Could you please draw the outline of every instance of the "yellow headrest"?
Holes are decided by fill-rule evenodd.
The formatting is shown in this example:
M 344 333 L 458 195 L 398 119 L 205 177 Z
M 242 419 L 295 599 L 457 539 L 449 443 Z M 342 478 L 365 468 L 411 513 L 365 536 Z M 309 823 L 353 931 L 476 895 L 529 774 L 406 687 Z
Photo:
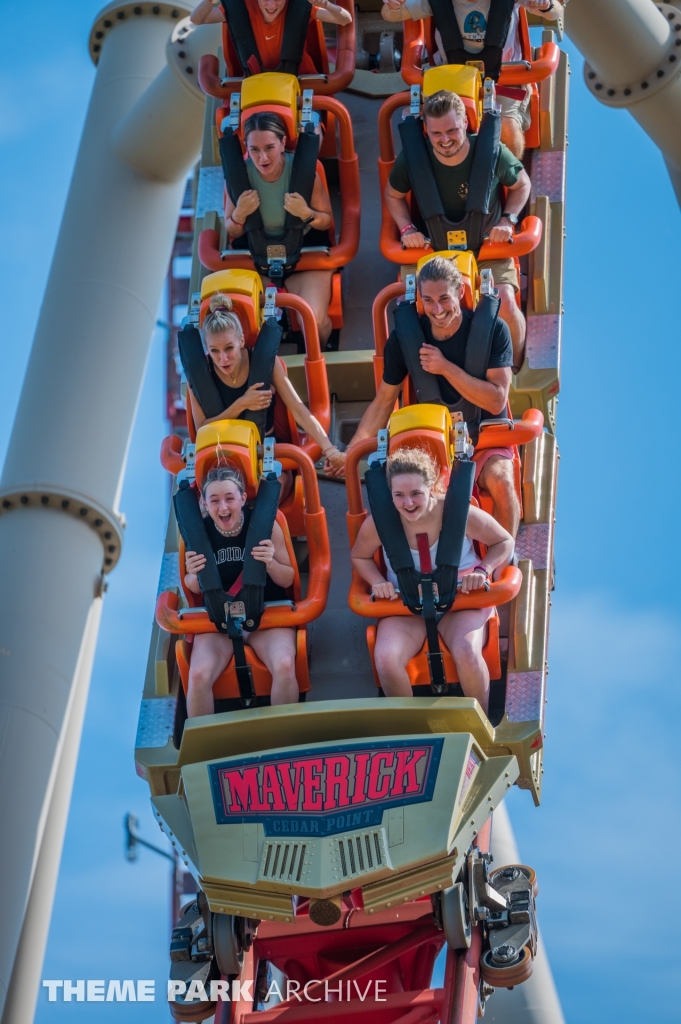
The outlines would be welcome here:
M 424 97 L 431 95 L 441 90 L 453 92 L 464 98 L 472 99 L 477 105 L 480 99 L 482 81 L 480 73 L 476 68 L 468 65 L 443 65 L 436 67 L 430 68 L 424 72 L 422 90 Z
M 478 302 L 480 296 L 479 292 L 478 269 L 476 260 L 472 252 L 459 250 L 434 252 L 420 259 L 417 263 L 417 274 L 425 264 L 437 256 L 453 260 L 456 264 L 464 279 L 464 287 L 465 291 L 463 302 L 466 308 L 474 309 Z
M 389 437 L 393 438 L 407 431 L 430 430 L 443 434 L 448 444 L 452 427 L 451 415 L 448 408 L 443 405 L 424 403 L 402 407 L 391 414 L 389 422 Z
M 453 260 L 464 277 L 468 277 L 473 280 L 477 275 L 478 271 L 475 257 L 471 251 L 442 251 L 434 252 L 423 257 L 417 262 L 417 274 L 425 264 L 436 257 L 440 257 Z
M 252 107 L 272 104 L 289 108 L 297 119 L 298 99 L 300 93 L 300 85 L 296 76 L 275 72 L 266 72 L 244 79 L 241 90 L 241 107 L 242 111 Z
M 203 425 L 197 432 L 195 445 L 197 453 L 207 448 L 221 445 L 244 449 L 248 452 L 253 468 L 257 470 L 258 461 L 257 452 L 257 446 L 259 442 L 259 434 L 256 425 L 250 421 L 244 420 L 220 420 Z
M 245 269 L 229 269 L 206 275 L 201 284 L 201 300 L 221 292 L 247 295 L 259 301 L 263 288 L 260 276 L 257 272 Z

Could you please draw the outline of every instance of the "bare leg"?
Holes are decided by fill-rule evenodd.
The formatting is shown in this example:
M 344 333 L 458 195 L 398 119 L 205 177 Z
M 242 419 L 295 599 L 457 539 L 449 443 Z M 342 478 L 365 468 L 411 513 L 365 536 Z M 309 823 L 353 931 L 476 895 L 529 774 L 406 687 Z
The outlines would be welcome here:
M 515 487 L 513 462 L 499 455 L 491 455 L 485 463 L 478 478 L 479 484 L 490 494 L 493 504 L 493 517 L 515 538 L 518 531 L 520 507 Z
M 416 655 L 422 646 L 426 635 L 425 622 L 421 618 L 392 617 L 381 620 L 378 624 L 375 651 L 376 670 L 385 696 L 394 697 L 412 696 L 412 690 L 406 666 L 410 659 Z
M 460 680 L 465 696 L 475 698 L 479 703 L 486 715 L 488 710 L 490 677 L 487 666 L 482 656 L 482 651 L 486 635 L 486 624 L 490 614 L 490 608 L 448 612 L 440 622 L 438 628 L 455 662 Z
M 332 326 L 328 312 L 331 296 L 331 287 L 332 271 L 302 271 L 291 274 L 286 280 L 286 287 L 288 291 L 305 299 L 312 308 L 318 328 L 322 348 L 330 336 Z
M 295 672 L 295 657 L 296 651 L 295 630 L 291 628 L 272 628 L 254 632 L 245 636 L 245 641 L 254 651 L 272 675 L 271 705 L 298 703 L 299 690 Z
M 525 140 L 523 131 L 517 119 L 513 117 L 502 117 L 501 124 L 501 142 L 506 145 L 517 159 L 522 160 L 525 148 Z
M 497 288 L 500 300 L 500 316 L 509 325 L 513 347 L 513 369 L 516 373 L 523 364 L 526 328 L 525 319 L 516 302 L 514 287 L 510 284 L 499 284 Z
M 223 634 L 206 633 L 195 635 L 192 647 L 187 698 L 187 712 L 189 718 L 205 715 L 210 715 L 214 713 L 213 685 L 232 659 L 233 652 L 231 640 Z

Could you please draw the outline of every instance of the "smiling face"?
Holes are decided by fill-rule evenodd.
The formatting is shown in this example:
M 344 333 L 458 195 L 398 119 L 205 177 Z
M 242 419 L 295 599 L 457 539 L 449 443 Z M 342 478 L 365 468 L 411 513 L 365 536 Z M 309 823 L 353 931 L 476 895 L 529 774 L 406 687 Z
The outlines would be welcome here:
M 390 484 L 393 502 L 403 519 L 409 522 L 416 522 L 430 510 L 432 489 L 426 483 L 420 473 L 406 473 L 393 476 Z
M 263 179 L 267 181 L 276 181 L 280 176 L 285 166 L 285 140 L 281 138 L 272 131 L 254 131 L 249 132 L 247 139 L 247 152 L 253 163 Z
M 235 330 L 226 330 L 219 333 L 211 333 L 206 336 L 206 342 L 208 354 L 216 367 L 224 376 L 234 375 L 240 367 L 244 343 Z
M 285 8 L 287 0 L 258 0 L 258 6 L 261 13 L 266 24 L 273 22 Z
M 458 290 L 449 282 L 444 280 L 424 281 L 420 283 L 420 293 L 424 311 L 430 321 L 434 331 L 443 332 L 457 329 L 461 316 L 461 302 L 464 292 L 463 284 Z
M 233 481 L 215 481 L 209 484 L 204 495 L 204 503 L 210 517 L 219 529 L 226 532 L 236 529 L 242 517 L 242 509 L 246 499 L 246 494 L 241 492 L 237 484 Z
M 466 122 L 453 110 L 440 118 L 426 117 L 425 126 L 427 135 L 437 156 L 445 161 L 459 155 L 462 149 L 467 142 L 466 129 Z

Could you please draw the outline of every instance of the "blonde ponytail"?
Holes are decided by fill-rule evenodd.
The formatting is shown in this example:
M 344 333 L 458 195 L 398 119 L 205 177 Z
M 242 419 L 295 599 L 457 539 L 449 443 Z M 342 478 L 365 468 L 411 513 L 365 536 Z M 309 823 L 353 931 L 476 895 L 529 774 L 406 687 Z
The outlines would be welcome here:
M 209 312 L 204 321 L 203 328 L 204 334 L 213 335 L 228 331 L 234 331 L 242 344 L 244 339 L 243 327 L 237 315 L 233 310 L 232 299 L 227 295 L 219 293 L 211 297 Z

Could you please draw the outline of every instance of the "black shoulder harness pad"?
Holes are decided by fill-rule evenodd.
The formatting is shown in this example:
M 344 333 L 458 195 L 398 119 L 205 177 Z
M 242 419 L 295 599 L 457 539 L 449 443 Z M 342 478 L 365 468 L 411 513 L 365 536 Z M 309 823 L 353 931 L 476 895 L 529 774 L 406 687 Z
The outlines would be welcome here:
M 268 237 L 265 233 L 261 214 L 259 208 L 246 219 L 245 226 L 250 253 L 258 271 L 275 280 L 294 268 L 300 257 L 306 227 L 300 219 L 287 212 L 283 233 L 277 237 Z M 298 136 L 292 164 L 290 190 L 298 192 L 309 205 L 312 199 L 320 141 L 311 121 Z M 235 206 L 240 195 L 251 188 L 237 133 L 228 127 L 220 141 L 221 161 L 229 195 Z M 275 269 L 268 262 L 267 247 L 275 244 L 283 245 L 286 252 L 285 264 Z M 308 0 L 303 0 L 309 6 Z
M 451 0 L 429 0 L 436 27 L 440 34 L 448 64 L 464 64 L 472 60 L 480 60 L 484 63 L 486 75 L 497 81 L 500 73 L 503 49 L 507 38 L 515 0 L 491 0 L 486 29 L 483 50 L 478 53 L 473 53 L 465 49 L 463 39 Z
M 418 585 L 425 574 L 416 571 L 413 559 L 399 513 L 395 507 L 387 480 L 385 463 L 373 461 L 365 475 L 369 505 L 379 537 L 397 578 L 402 599 L 413 613 L 422 614 L 423 608 Z M 438 587 L 439 598 L 435 609 L 440 616 L 450 609 L 456 595 L 457 579 L 474 480 L 475 464 L 464 459 L 453 464 L 444 505 L 442 526 L 436 559 L 437 567 L 432 575 Z
M 402 302 L 397 305 L 393 314 L 396 336 L 413 386 L 419 403 L 444 404 L 436 376 L 422 368 L 419 352 L 426 340 L 415 304 L 411 302 Z
M 223 411 L 224 406 L 210 371 L 207 357 L 204 351 L 199 330 L 191 325 L 183 328 L 178 334 L 178 346 L 180 357 L 187 382 L 194 396 L 207 418 L 212 418 L 219 415 Z
M 409 116 L 398 125 L 411 188 L 435 251 L 445 251 L 448 247 L 447 234 L 448 230 L 465 230 L 467 235 L 467 248 L 477 253 L 487 230 L 492 226 L 489 208 L 491 187 L 499 153 L 501 122 L 500 116 L 494 113 L 486 113 L 483 117 L 479 134 L 471 140 L 474 150 L 466 204 L 466 213 L 460 221 L 452 222 L 445 216 L 442 198 L 439 193 L 426 140 L 423 131 L 423 120 Z
M 263 539 L 271 537 L 278 508 L 281 486 L 279 481 L 273 472 L 260 481 L 259 487 L 253 507 L 244 545 L 243 587 L 239 596 L 244 601 L 246 612 L 246 620 L 243 627 L 250 631 L 259 627 L 264 607 L 264 591 L 267 578 L 266 564 L 251 557 L 251 552 L 254 546 L 258 545 Z
M 244 0 L 222 0 L 222 5 L 229 34 L 236 51 L 244 76 L 249 77 L 253 72 L 253 61 L 255 60 L 259 69 L 263 70 L 261 60 L 247 8 Z
M 204 603 L 211 622 L 222 632 L 227 632 L 225 606 L 227 595 L 223 588 L 214 552 L 203 521 L 196 491 L 183 479 L 173 499 L 176 518 L 186 549 L 204 555 L 206 562 L 205 568 L 198 573 L 198 580 L 204 599 Z
M 277 69 L 280 73 L 298 74 L 300 64 L 302 60 L 312 8 L 308 0 L 288 0 L 280 58 L 280 63 Z
M 262 326 L 255 344 L 251 352 L 247 387 L 260 382 L 265 390 L 271 387 L 275 362 L 281 341 L 283 330 L 278 320 L 274 317 L 269 317 Z M 253 422 L 259 430 L 261 443 L 265 436 L 268 409 L 254 411 L 246 410 L 240 418 Z

